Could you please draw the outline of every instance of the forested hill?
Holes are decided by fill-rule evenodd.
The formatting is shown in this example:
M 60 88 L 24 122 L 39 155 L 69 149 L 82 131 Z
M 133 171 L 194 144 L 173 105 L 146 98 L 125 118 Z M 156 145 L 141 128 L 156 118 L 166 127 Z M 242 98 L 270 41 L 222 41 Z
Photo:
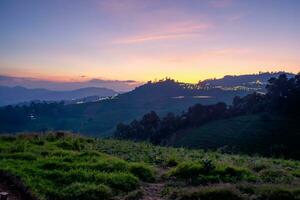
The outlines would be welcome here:
M 41 131 L 54 130 L 67 130 L 98 136 L 110 135 L 115 127 L 120 122 L 128 122 L 143 115 L 152 110 L 156 111 L 160 115 L 164 115 L 169 112 L 179 113 L 196 103 L 200 103 L 205 105 L 209 104 L 213 104 L 221 101 L 229 103 L 236 95 L 243 96 L 253 92 L 253 90 L 236 89 L 208 88 L 204 88 L 189 84 L 180 83 L 171 79 L 167 79 L 156 82 L 150 82 L 130 92 L 122 94 L 110 99 L 105 99 L 101 101 L 88 103 L 69 105 L 62 103 L 33 103 L 27 106 L 8 106 L 0 108 L 0 132 L 4 133 L 7 132 Z
M 25 106 L 8 106 L 0 108 L 0 133 L 10 133 L 31 131 L 41 132 L 49 130 L 68 130 L 96 136 L 110 136 L 117 124 L 121 122 L 128 123 L 134 119 L 140 119 L 146 112 L 155 111 L 159 116 L 163 116 L 170 112 L 178 114 L 195 104 L 199 103 L 203 105 L 208 105 L 223 102 L 231 105 L 233 97 L 238 96 L 242 97 L 255 91 L 262 92 L 259 88 L 241 86 L 227 87 L 210 87 L 200 84 L 189 84 L 183 83 L 170 79 L 165 79 L 155 82 L 149 82 L 129 92 L 121 94 L 111 99 L 106 99 L 96 102 L 85 103 L 81 104 L 67 105 L 63 103 L 35 103 Z
M 186 111 L 179 115 L 170 113 L 163 117 L 158 116 L 155 112 L 151 112 L 143 116 L 142 120 L 135 120 L 127 125 L 121 123 L 117 127 L 115 134 L 116 137 L 138 141 L 144 140 L 149 141 L 155 144 L 193 147 L 210 149 L 225 148 L 230 152 L 234 151 L 248 153 L 261 153 L 265 155 L 274 155 L 300 159 L 300 149 L 297 142 L 300 138 L 300 129 L 298 125 L 300 121 L 300 74 L 290 79 L 286 74 L 282 74 L 277 78 L 271 78 L 266 86 L 267 94 L 254 93 L 241 97 L 234 97 L 232 105 L 228 106 L 224 103 L 219 103 L 211 105 L 205 105 L 197 104 L 191 107 Z

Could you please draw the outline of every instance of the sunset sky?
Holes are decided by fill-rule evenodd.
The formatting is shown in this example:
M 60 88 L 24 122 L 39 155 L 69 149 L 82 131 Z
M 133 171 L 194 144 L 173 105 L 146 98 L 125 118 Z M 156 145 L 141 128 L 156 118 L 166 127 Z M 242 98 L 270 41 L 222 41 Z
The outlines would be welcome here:
M 181 81 L 190 82 L 231 74 L 256 73 L 260 71 L 278 71 L 282 70 L 295 73 L 300 71 L 300 0 L 97 0 L 4 0 L 0 0 L 0 75 L 30 77 L 55 80 L 85 80 L 95 78 L 118 80 L 131 80 L 144 81 L 163 78 L 167 76 Z

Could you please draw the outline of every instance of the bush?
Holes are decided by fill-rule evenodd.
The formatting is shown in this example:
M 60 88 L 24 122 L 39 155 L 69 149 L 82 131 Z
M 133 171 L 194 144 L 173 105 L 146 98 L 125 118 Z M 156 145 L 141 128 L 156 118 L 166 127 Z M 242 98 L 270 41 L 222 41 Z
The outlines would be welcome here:
M 85 163 L 82 163 L 78 165 L 76 165 L 73 167 L 85 169 L 90 169 L 99 171 L 104 172 L 116 172 L 127 171 L 128 169 L 128 164 L 124 161 L 117 159 L 106 159 L 99 161 L 96 163 L 89 164 Z
M 80 151 L 83 149 L 84 149 L 84 143 L 83 145 L 79 139 L 76 139 L 72 141 L 62 141 L 57 143 L 57 147 L 61 148 L 65 150 L 69 150 Z
M 283 170 L 265 169 L 260 172 L 260 176 L 264 182 L 271 183 L 289 183 L 293 180 L 293 176 L 284 170 Z
M 11 153 L 25 152 L 27 148 L 28 144 L 28 143 L 29 142 L 20 140 L 15 143 L 13 144 L 15 145 L 10 146 L 9 151 Z
M 147 182 L 153 182 L 155 180 L 154 173 L 153 169 L 150 167 L 144 164 L 140 163 L 129 164 L 129 170 L 132 174 L 136 176 L 140 179 Z
M 225 182 L 234 182 L 243 180 L 247 181 L 254 182 L 257 180 L 257 177 L 248 170 L 243 168 L 228 166 L 227 167 L 216 169 L 215 174 L 217 174 L 219 175 L 221 180 Z
M 205 159 L 207 160 L 203 160 L 202 162 L 203 166 L 203 172 L 206 173 L 210 173 L 214 171 L 216 167 L 211 160 Z
M 42 146 L 46 143 L 45 142 L 44 140 L 34 139 L 36 140 L 32 140 L 31 143 L 37 145 Z
M 292 175 L 298 178 L 300 178 L 300 170 L 296 170 L 292 172 Z
M 44 175 L 46 179 L 54 182 L 58 185 L 64 186 L 65 185 L 71 184 L 75 182 L 86 183 L 94 182 L 96 184 L 103 184 L 108 185 L 112 188 L 118 190 L 126 192 L 134 190 L 138 185 L 139 181 L 138 178 L 131 174 L 127 173 L 106 173 L 104 172 L 102 173 L 94 171 L 90 171 L 75 169 L 77 170 L 71 170 L 66 172 L 57 170 L 47 171 L 44 174 Z
M 270 167 L 268 164 L 261 162 L 256 161 L 252 163 L 251 164 L 250 166 L 253 171 L 258 172 L 259 172 Z
M 171 157 L 173 158 L 169 158 L 166 162 L 166 166 L 171 167 L 177 166 L 178 164 L 178 162 L 175 158 Z
M 108 185 L 115 189 L 116 189 L 127 192 L 131 191 L 137 188 L 139 180 L 134 176 L 132 174 L 124 173 L 112 173 L 114 174 L 109 174 L 109 176 L 106 182 Z
M 76 199 L 85 200 L 92 200 L 107 199 L 111 197 L 112 196 L 112 192 L 110 188 L 108 186 L 101 184 L 97 185 L 93 184 L 74 183 L 69 186 L 63 189 L 64 190 L 60 193 L 63 194 L 60 198 L 60 199 L 65 200 L 72 200 Z
M 198 177 L 203 171 L 203 167 L 201 164 L 192 162 L 182 162 L 184 163 L 180 163 L 177 167 L 172 170 L 171 169 L 170 175 L 178 178 L 185 179 L 193 179 Z

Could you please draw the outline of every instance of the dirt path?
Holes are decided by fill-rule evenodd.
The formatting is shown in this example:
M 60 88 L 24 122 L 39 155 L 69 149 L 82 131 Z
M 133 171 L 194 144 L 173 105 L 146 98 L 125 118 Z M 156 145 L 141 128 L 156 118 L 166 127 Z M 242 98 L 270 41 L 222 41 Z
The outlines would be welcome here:
M 0 171 L 0 193 L 3 192 L 8 194 L 8 200 L 38 200 L 36 197 L 32 196 L 32 194 L 27 189 L 23 183 L 16 177 L 8 173 Z
M 15 186 L 6 182 L 1 179 L 0 180 L 0 193 L 3 192 L 9 193 L 8 194 L 8 200 L 26 200 L 23 195 L 19 192 Z
M 166 183 L 165 182 L 163 178 L 162 179 L 163 175 L 167 172 L 167 169 L 159 168 L 161 169 L 158 169 L 157 181 L 154 183 L 144 183 L 141 188 L 141 189 L 143 192 L 143 198 L 142 196 L 141 200 L 163 200 L 165 199 L 162 197 L 162 192 L 164 188 Z
M 143 196 L 141 200 L 164 200 L 161 196 L 162 191 L 165 185 L 164 183 L 148 183 L 144 185 L 143 184 L 142 188 L 141 188 L 143 192 Z

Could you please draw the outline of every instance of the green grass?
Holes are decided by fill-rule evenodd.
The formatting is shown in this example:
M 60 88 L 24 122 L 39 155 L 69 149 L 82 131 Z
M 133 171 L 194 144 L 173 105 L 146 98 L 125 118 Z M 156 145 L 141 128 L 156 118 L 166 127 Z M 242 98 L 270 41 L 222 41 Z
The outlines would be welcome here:
M 26 136 L 18 136 L 15 140 L 7 137 L 0 137 L 1 150 L 0 157 L 0 171 L 7 172 L 20 178 L 32 191 L 35 194 L 42 199 L 90 199 L 109 198 L 118 195 L 125 194 L 138 188 L 141 181 L 153 180 L 154 172 L 150 166 L 140 163 L 130 163 L 121 159 L 95 150 L 95 141 L 93 140 L 76 136 L 65 136 L 60 138 L 50 135 L 42 137 L 30 135 Z
M 164 198 L 193 199 L 263 199 L 277 200 L 276 196 L 288 199 L 299 199 L 300 177 L 300 162 L 289 160 L 264 158 L 255 156 L 221 154 L 217 152 L 205 152 L 201 150 L 190 150 L 182 148 L 173 148 L 154 146 L 147 143 L 138 143 L 108 139 L 96 139 L 61 133 L 60 134 L 34 135 L 4 136 L 0 138 L 0 171 L 9 173 L 20 178 L 23 183 L 37 196 L 42 200 L 95 199 L 116 199 L 126 196 L 141 196 L 140 187 L 146 183 L 150 183 L 163 180 L 164 185 L 163 194 Z

